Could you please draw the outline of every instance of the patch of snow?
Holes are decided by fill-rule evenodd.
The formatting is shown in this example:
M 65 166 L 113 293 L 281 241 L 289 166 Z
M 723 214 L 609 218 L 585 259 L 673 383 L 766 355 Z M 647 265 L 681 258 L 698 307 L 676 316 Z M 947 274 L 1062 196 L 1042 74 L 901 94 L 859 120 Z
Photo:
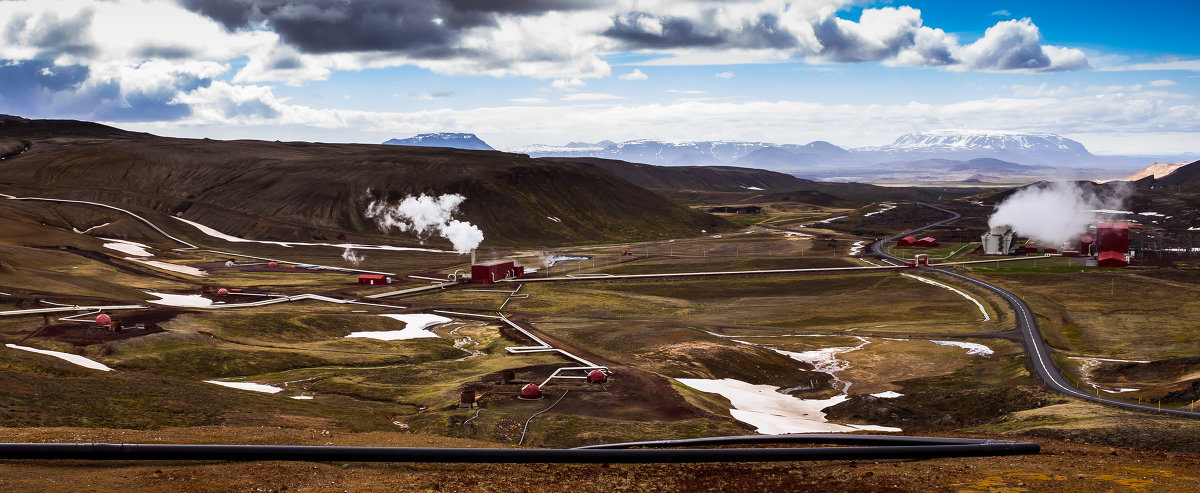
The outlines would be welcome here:
M 200 295 L 186 295 L 172 294 L 144 291 L 148 294 L 161 298 L 157 300 L 148 300 L 149 303 L 168 306 L 185 307 L 207 307 L 213 305 L 213 301 Z
M 108 241 L 101 246 L 130 255 L 141 257 L 151 257 L 154 255 L 145 250 L 151 248 L 146 245 L 139 243 L 126 240 L 105 238 L 99 238 Z
M 834 217 L 825 219 L 817 222 L 817 223 L 822 224 L 827 224 L 837 220 L 842 219 L 847 217 L 849 216 L 837 216 L 839 217 Z
M 1141 389 L 1133 388 L 1119 388 L 1114 390 L 1100 389 L 1104 392 L 1109 393 L 1121 393 L 1138 391 Z
M 440 253 L 454 253 L 450 251 L 426 248 L 400 247 L 388 245 L 378 245 L 343 243 L 286 242 L 255 240 L 246 239 L 226 234 L 204 225 L 181 218 L 171 216 L 175 219 L 188 224 L 198 229 L 204 234 L 231 242 L 275 245 L 284 247 L 303 246 L 315 246 L 332 247 L 344 249 L 375 250 L 400 251 L 414 251 Z
M 856 256 L 860 255 L 865 242 L 866 241 L 856 241 L 851 247 L 849 254 L 851 256 Z
M 886 391 L 884 392 L 870 394 L 871 396 L 879 398 L 896 398 L 905 395 L 894 391 Z
M 1106 214 L 1135 214 L 1130 211 L 1126 211 L 1106 209 L 1097 209 L 1095 210 L 1090 210 L 1087 212 Z
M 353 332 L 345 337 L 350 338 L 366 338 L 389 341 L 398 340 L 405 340 L 419 338 L 439 338 L 437 334 L 426 329 L 439 324 L 451 322 L 452 320 L 444 316 L 429 314 L 384 314 L 380 316 L 398 320 L 406 324 L 404 329 L 396 331 L 373 331 Z
M 813 366 L 816 371 L 828 373 L 833 377 L 835 388 L 838 383 L 845 384 L 840 393 L 846 395 L 852 383 L 837 377 L 836 373 L 849 367 L 848 362 L 835 358 L 839 354 L 846 353 L 859 350 L 871 342 L 866 338 L 855 336 L 861 343 L 854 347 L 836 347 L 800 352 L 785 351 L 772 348 L 776 352 L 787 356 L 795 360 L 804 362 Z
M 1139 215 L 1146 216 L 1150 216 L 1165 217 L 1163 214 L 1155 212 L 1141 212 L 1143 213 L 1138 213 Z
M 982 344 L 958 341 L 947 341 L 933 340 L 929 342 L 940 345 L 960 347 L 966 349 L 968 355 L 972 355 L 988 356 L 994 353 L 988 346 Z
M 552 216 L 545 216 L 549 219 L 557 223 L 561 223 L 562 222 L 560 218 Z
M 113 369 L 101 363 L 79 355 L 55 351 L 40 349 L 12 344 L 6 344 L 6 347 L 31 352 L 52 356 L 83 367 L 103 371 L 111 371 Z
M 546 267 L 551 267 L 560 262 L 589 260 L 591 257 L 577 256 L 551 255 L 543 258 L 543 262 Z M 526 271 L 531 272 L 527 267 Z
M 144 260 L 133 257 L 129 257 L 125 259 L 159 268 L 165 270 L 198 277 L 207 277 L 207 272 L 197 268 L 175 264 L 167 262 L 151 260 Z
M 700 391 L 719 394 L 729 400 L 734 407 L 729 413 L 736 419 L 756 427 L 757 433 L 768 434 L 874 431 L 898 432 L 903 430 L 897 428 L 868 425 L 836 424 L 827 422 L 822 409 L 845 401 L 848 397 L 844 394 L 825 399 L 801 399 L 777 392 L 777 388 L 770 385 L 755 385 L 734 379 L 691 379 L 683 378 L 676 381 Z
M 981 302 L 964 292 L 956 288 L 930 279 L 908 274 L 901 274 L 925 283 L 941 287 L 952 291 L 962 296 L 975 304 L 978 308 L 983 316 L 983 321 L 985 322 L 990 321 L 990 316 Z
M 894 203 L 880 203 L 882 209 L 872 212 L 864 214 L 864 217 L 868 217 L 895 209 L 898 206 Z
M 311 400 L 315 398 L 311 395 L 297 395 L 295 396 L 291 396 L 292 399 L 303 400 Z
M 232 382 L 213 380 L 206 380 L 203 382 L 238 389 L 273 394 L 284 390 L 281 388 L 268 385 L 249 382 Z
M 764 190 L 763 188 L 752 186 L 743 186 L 741 187 L 750 190 L 760 191 Z
M 722 235 L 718 235 L 720 234 L 711 236 L 711 238 L 715 239 L 719 239 L 722 238 Z

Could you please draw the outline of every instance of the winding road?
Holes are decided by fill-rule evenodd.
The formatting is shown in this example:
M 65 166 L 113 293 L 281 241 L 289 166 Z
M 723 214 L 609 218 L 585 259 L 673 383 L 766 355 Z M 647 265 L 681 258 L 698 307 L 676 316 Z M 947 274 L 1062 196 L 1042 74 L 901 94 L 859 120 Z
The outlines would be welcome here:
M 1166 408 L 1105 399 L 1078 389 L 1065 378 L 1060 369 L 1056 367 L 1051 357 L 1052 351 L 1043 339 L 1035 316 L 1027 304 L 1017 295 L 984 281 L 935 266 L 920 266 L 922 270 L 934 272 L 955 278 L 984 288 L 1002 297 L 1014 311 L 1017 324 L 1017 328 L 1035 374 L 1049 388 L 1069 396 L 1120 408 L 1145 412 L 1151 412 L 1195 418 L 1200 418 L 1200 412 Z M 883 252 L 883 245 L 902 237 L 934 227 L 952 222 L 962 217 L 958 213 L 928 204 L 917 202 L 918 205 L 944 212 L 952 216 L 948 219 L 877 241 L 872 246 L 872 252 L 876 257 L 902 262 L 906 260 Z

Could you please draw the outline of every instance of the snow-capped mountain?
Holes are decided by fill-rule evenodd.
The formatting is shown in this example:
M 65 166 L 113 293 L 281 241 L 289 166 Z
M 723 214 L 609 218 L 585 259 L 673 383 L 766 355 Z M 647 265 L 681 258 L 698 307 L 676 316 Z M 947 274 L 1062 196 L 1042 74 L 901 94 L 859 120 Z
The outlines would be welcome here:
M 675 142 L 640 139 L 616 143 L 605 141 L 594 144 L 574 143 L 563 146 L 536 145 L 511 148 L 505 151 L 527 154 L 533 157 L 594 157 L 657 165 L 729 165 L 782 170 L 799 169 L 818 163 L 843 160 L 850 155 L 846 150 L 826 142 L 815 142 L 805 145 L 781 145 L 763 142 L 717 141 L 683 141 Z
M 966 160 L 980 158 L 993 158 L 1029 164 L 1066 165 L 1089 165 L 1096 159 L 1081 143 L 1055 134 L 965 130 L 935 130 L 909 133 L 901 136 L 889 145 L 853 149 L 855 156 L 863 161 L 895 161 L 933 158 Z
M 496 150 L 472 133 L 426 133 L 403 139 L 391 139 L 382 143 L 386 145 L 397 145 L 431 147 L 443 147 L 473 150 Z

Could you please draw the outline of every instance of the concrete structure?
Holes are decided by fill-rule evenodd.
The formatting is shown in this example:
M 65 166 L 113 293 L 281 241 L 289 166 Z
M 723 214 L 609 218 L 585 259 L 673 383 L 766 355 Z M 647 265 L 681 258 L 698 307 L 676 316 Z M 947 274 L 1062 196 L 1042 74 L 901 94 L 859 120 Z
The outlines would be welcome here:
M 1014 253 L 1016 248 L 1016 237 L 1011 227 L 1006 225 L 1002 225 L 991 228 L 989 232 L 982 235 L 981 239 L 983 246 L 983 255 L 1010 255 Z

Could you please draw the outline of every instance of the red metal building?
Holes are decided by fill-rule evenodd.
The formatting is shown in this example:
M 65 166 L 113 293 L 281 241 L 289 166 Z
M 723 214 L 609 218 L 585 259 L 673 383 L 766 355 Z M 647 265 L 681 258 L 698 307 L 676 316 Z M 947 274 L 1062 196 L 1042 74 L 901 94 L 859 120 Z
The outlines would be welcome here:
M 386 284 L 390 284 L 392 281 L 390 277 L 384 275 L 368 274 L 361 274 L 358 279 L 358 284 L 367 284 L 371 285 Z
M 508 277 L 518 278 L 523 277 L 524 272 L 524 268 L 516 266 L 513 260 L 493 260 L 472 265 L 471 270 L 471 284 L 491 284 Z
M 1129 234 L 1129 225 L 1126 223 L 1118 223 L 1111 222 L 1097 224 L 1097 249 L 1100 253 L 1109 252 L 1116 252 L 1124 254 L 1128 254 Z
M 1099 254 L 1098 261 L 1098 265 L 1102 267 L 1125 267 L 1127 264 L 1127 258 L 1124 253 L 1109 251 L 1104 251 Z
M 929 248 L 936 246 L 937 242 L 935 238 L 931 237 L 924 237 L 915 241 L 913 245 L 914 247 Z
M 912 247 L 916 241 L 917 241 L 915 237 L 909 236 L 899 239 L 897 242 L 897 247 Z

